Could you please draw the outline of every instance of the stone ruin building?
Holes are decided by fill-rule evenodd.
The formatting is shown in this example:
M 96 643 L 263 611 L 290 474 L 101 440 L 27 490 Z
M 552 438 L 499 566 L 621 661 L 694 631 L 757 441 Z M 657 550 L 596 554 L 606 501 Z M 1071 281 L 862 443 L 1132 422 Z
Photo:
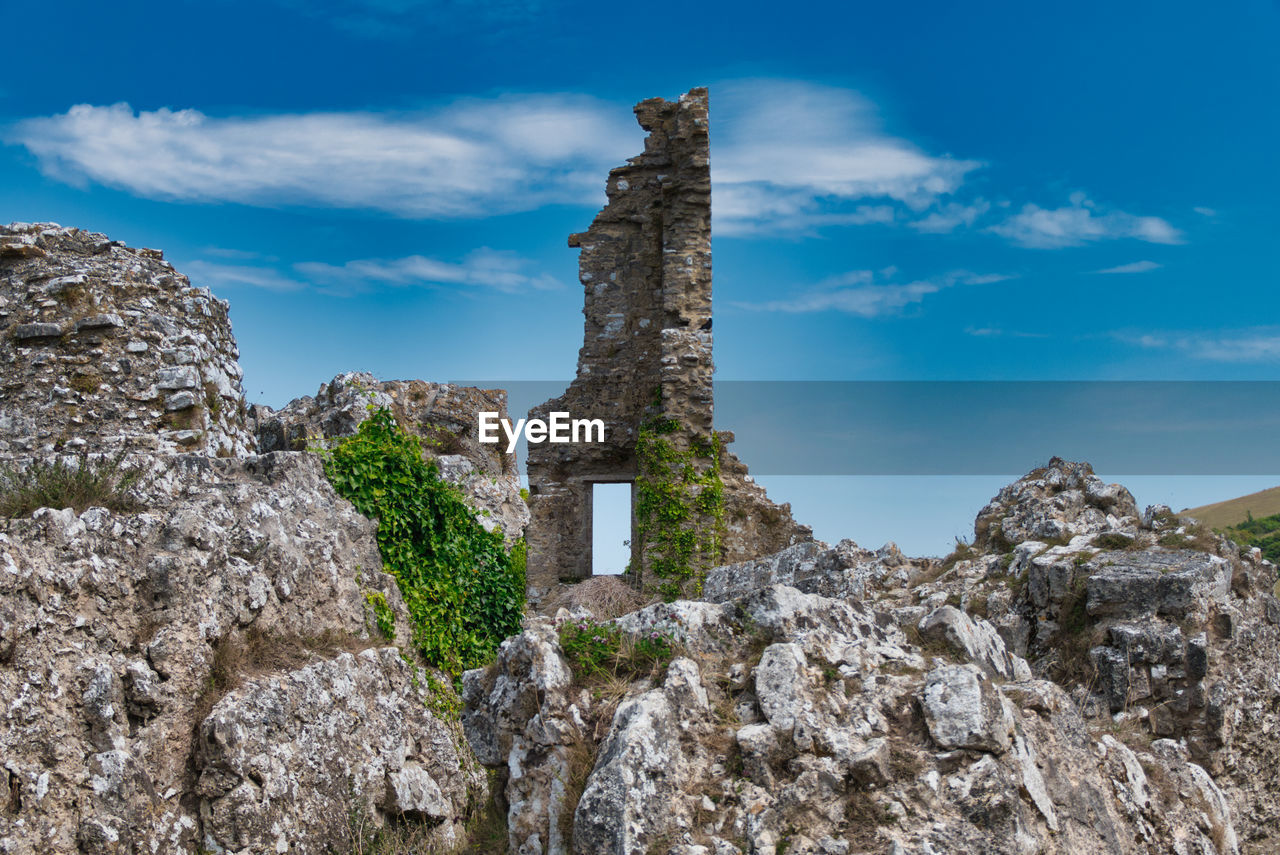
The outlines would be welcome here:
M 656 475 L 638 452 L 645 426 L 657 426 L 678 471 L 687 465 L 695 483 L 690 490 L 691 517 L 683 525 L 719 531 L 693 555 L 703 568 L 764 555 L 812 538 L 810 529 L 793 521 L 789 505 L 774 505 L 748 475 L 746 466 L 725 449 L 733 434 L 715 431 L 713 421 L 711 210 L 707 90 L 698 88 L 671 102 L 655 97 L 634 107 L 639 124 L 648 132 L 644 153 L 611 171 L 607 183 L 608 202 L 585 233 L 570 235 L 569 247 L 580 248 L 579 277 L 585 290 L 585 332 L 575 379 L 564 394 L 531 410 L 530 419 L 563 410 L 575 418 L 600 418 L 606 423 L 604 444 L 530 444 L 528 465 L 531 523 L 528 531 L 530 595 L 534 598 L 559 579 L 585 578 L 592 574 L 592 496 L 595 483 L 632 483 L 631 569 L 643 583 L 651 583 L 662 558 L 640 515 L 645 511 L 637 485 Z M 724 500 L 713 514 L 714 502 L 698 500 L 717 472 Z M 656 473 L 661 477 L 687 482 L 680 471 Z
M 103 235 L 49 223 L 0 225 L 0 328 L 7 340 L 0 353 L 0 455 L 133 451 L 198 453 L 218 457 L 244 456 L 254 450 L 254 440 L 247 427 L 237 347 L 231 332 L 227 302 L 195 287 L 154 249 L 134 249 Z

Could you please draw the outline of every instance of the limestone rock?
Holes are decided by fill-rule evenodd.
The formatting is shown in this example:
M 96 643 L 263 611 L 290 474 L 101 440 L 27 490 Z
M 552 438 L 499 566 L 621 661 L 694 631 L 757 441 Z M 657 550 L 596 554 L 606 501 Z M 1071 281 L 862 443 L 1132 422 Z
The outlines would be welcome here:
M 1184 756 L 1141 755 L 1093 738 L 1076 702 L 1053 682 L 1032 679 L 998 643 L 990 627 L 938 608 L 930 615 L 933 638 L 909 635 L 873 603 L 853 603 L 770 583 L 723 603 L 678 602 L 650 606 L 612 622 L 633 639 L 660 628 L 689 652 L 653 675 L 633 679 L 615 708 L 600 709 L 560 649 L 553 625 L 539 620 L 505 645 L 495 667 L 467 674 L 466 722 L 481 761 L 505 774 L 511 851 L 549 853 L 709 853 L 795 851 L 812 853 L 861 851 L 1047 853 L 1152 851 L 1228 852 L 1238 823 L 1230 796 L 1208 775 L 1201 779 Z M 580 800 L 561 784 L 585 775 Z M 989 676 L 1001 667 L 1015 678 L 997 687 Z M 960 662 L 946 662 L 936 649 L 938 641 Z M 1183 791 L 1201 794 L 1194 805 L 1180 801 Z
M 441 848 L 461 843 L 470 793 L 483 790 L 484 780 L 449 727 L 425 708 L 425 685 L 414 686 L 414 673 L 395 647 L 343 654 L 290 672 L 255 679 L 220 700 L 202 724 L 198 753 L 205 847 L 215 845 L 232 851 L 285 843 L 296 853 L 328 853 L 333 842 L 347 838 L 350 811 L 430 821 L 433 843 Z
M 997 541 L 1013 545 L 1029 540 L 1068 538 L 1076 535 L 1138 526 L 1139 514 L 1131 493 L 1119 485 L 1107 485 L 1097 478 L 1088 463 L 1072 463 L 1055 457 L 1044 467 L 1006 487 L 979 513 L 975 526 L 975 543 L 981 547 Z
M 395 648 L 342 653 L 380 643 L 363 595 L 380 591 L 394 610 L 398 640 L 412 637 L 396 582 L 381 572 L 373 525 L 333 492 L 315 455 L 279 452 L 238 460 L 192 455 L 127 458 L 124 465 L 147 467 L 141 513 L 40 509 L 28 518 L 11 520 L 0 538 L 0 745 L 10 809 L 0 812 L 0 850 L 14 853 L 139 851 L 193 854 L 216 845 L 238 852 L 274 852 L 282 839 L 299 852 L 319 852 L 346 827 L 349 810 L 366 803 L 369 822 L 381 823 L 388 814 L 451 807 L 439 835 L 455 835 L 469 794 L 481 798 L 486 784 L 473 772 L 466 742 L 427 712 L 410 669 Z M 284 665 L 254 664 L 253 644 L 295 651 Z M 242 680 L 205 718 L 213 675 L 224 684 Z M 410 784 L 414 769 L 423 769 L 440 788 L 442 802 Z
M 923 638 L 943 640 L 968 660 L 981 665 L 990 676 L 1013 680 L 1029 680 L 1033 676 L 1025 660 L 1008 652 L 1003 641 L 993 626 L 980 618 L 975 621 L 962 611 L 951 606 L 943 606 L 923 618 L 919 625 L 919 632 Z
M 1000 695 L 983 672 L 972 664 L 955 666 L 942 666 L 930 672 L 923 686 L 922 703 L 926 722 L 933 740 L 943 749 L 966 748 L 1002 753 L 1008 749 L 1010 742 L 1009 732 L 1013 723 L 1007 714 Z

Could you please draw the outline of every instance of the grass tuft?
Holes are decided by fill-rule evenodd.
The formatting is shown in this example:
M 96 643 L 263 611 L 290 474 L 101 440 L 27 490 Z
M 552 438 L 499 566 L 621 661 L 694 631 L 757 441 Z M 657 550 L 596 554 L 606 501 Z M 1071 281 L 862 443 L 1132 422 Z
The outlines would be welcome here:
M 24 468 L 14 465 L 0 466 L 0 515 L 12 518 L 25 516 L 42 507 L 71 508 L 78 514 L 92 507 L 104 507 L 115 512 L 135 512 L 141 508 L 134 491 L 144 473 L 140 469 L 125 468 L 122 454 L 109 458 L 80 457 L 74 464 L 61 459 L 51 461 L 33 461 Z

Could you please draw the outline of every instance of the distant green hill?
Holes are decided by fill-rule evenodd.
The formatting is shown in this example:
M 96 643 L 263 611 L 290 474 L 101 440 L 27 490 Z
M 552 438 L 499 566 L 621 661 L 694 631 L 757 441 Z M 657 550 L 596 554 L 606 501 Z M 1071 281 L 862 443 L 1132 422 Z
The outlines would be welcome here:
M 1280 565 L 1280 486 L 1237 498 L 1182 511 L 1179 515 L 1193 517 L 1219 531 L 1244 548 L 1256 546 L 1262 549 L 1263 557 Z
M 1257 546 L 1262 549 L 1263 557 L 1280 565 L 1280 514 L 1270 516 L 1259 518 L 1250 518 L 1236 526 L 1222 529 L 1222 533 L 1243 547 Z
M 1280 486 L 1237 498 L 1180 511 L 1179 516 L 1190 516 L 1216 529 L 1224 529 L 1245 522 L 1251 514 L 1253 518 L 1258 519 L 1280 514 Z

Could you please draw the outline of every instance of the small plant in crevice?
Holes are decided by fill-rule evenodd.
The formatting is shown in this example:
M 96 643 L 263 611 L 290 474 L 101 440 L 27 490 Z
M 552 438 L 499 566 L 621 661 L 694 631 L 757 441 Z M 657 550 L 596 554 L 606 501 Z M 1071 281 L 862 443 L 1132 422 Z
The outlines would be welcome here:
M 205 405 L 208 411 L 211 415 L 216 417 L 221 410 L 223 402 L 219 388 L 217 384 L 212 382 L 206 382 L 203 388 Z
M 374 622 L 381 634 L 389 641 L 393 641 L 396 635 L 395 626 L 395 616 L 384 594 L 379 591 L 365 591 L 364 596 L 365 601 L 373 613 Z
M 597 678 L 618 677 L 627 678 L 651 674 L 668 664 L 677 653 L 677 645 L 670 635 L 660 630 L 652 629 L 633 638 L 614 625 L 586 618 L 561 622 L 557 628 L 561 646 L 577 677 L 585 683 Z
M 601 624 L 589 619 L 563 623 L 558 630 L 562 649 L 576 671 L 587 676 L 605 673 L 620 653 L 622 633 L 617 627 L 609 624 Z
M 501 532 L 486 531 L 456 488 L 441 479 L 434 463 L 424 459 L 421 439 L 399 427 L 389 409 L 370 407 L 370 414 L 354 436 L 343 438 L 323 453 L 326 474 L 338 494 L 351 501 L 361 513 L 378 521 L 377 539 L 386 571 L 396 579 L 412 623 L 412 641 L 427 663 L 458 678 L 464 670 L 490 663 L 500 641 L 519 632 L 525 597 L 525 551 L 522 541 L 506 550 Z

